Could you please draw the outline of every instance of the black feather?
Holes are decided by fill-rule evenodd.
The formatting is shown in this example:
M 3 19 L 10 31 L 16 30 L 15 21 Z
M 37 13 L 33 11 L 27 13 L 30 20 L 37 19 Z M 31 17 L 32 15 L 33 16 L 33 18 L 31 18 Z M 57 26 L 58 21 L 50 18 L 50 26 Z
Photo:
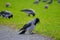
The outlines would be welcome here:
M 24 30 L 20 33 L 18 34 L 23 34 L 27 31 L 25 30 Z
M 24 27 L 19 30 L 19 31 L 24 30 L 31 26 L 31 23 L 27 24 L 26 24 L 23 26 Z
M 24 9 L 20 11 L 24 12 L 34 12 L 32 10 L 28 9 Z

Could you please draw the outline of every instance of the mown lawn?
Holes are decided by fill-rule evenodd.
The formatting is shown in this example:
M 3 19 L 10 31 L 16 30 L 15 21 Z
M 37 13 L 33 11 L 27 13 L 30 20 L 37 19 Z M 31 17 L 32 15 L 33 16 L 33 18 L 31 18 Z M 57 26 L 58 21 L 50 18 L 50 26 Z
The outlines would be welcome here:
M 34 0 L 0 0 L 0 11 L 5 10 L 11 11 L 14 16 L 13 18 L 9 19 L 4 18 L 0 17 L 0 25 L 7 25 L 13 28 L 19 29 L 26 23 L 33 19 L 38 17 L 39 18 L 40 18 L 41 23 L 40 23 L 36 25 L 36 29 L 34 31 L 37 33 L 46 35 L 50 36 L 54 38 L 56 38 L 56 40 L 60 40 L 60 4 L 57 3 L 57 1 L 55 1 L 51 4 L 50 5 L 43 2 L 42 1 L 38 4 L 33 4 Z M 36 14 L 36 15 L 34 18 L 33 16 L 29 17 L 23 12 L 19 11 L 22 9 L 24 9 L 25 8 L 30 8 L 34 10 L 35 10 Z M 8 8 L 5 7 L 6 2 L 10 2 L 11 6 Z M 43 8 L 45 7 L 43 6 L 48 5 L 48 9 Z

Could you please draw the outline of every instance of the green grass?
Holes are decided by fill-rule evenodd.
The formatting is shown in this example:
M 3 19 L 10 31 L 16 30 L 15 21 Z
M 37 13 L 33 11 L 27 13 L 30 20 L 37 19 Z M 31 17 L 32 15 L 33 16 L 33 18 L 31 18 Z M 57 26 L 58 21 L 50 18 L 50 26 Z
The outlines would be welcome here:
M 56 40 L 60 40 L 60 4 L 57 3 L 57 1 L 54 1 L 54 3 L 49 5 L 43 2 L 39 2 L 41 3 L 36 5 L 37 4 L 33 4 L 34 0 L 25 0 L 27 1 L 21 0 L 0 0 L 0 11 L 5 10 L 11 11 L 14 16 L 13 18 L 9 19 L 7 19 L 0 17 L 0 25 L 7 25 L 13 28 L 15 28 L 20 29 L 24 24 L 28 22 L 34 18 L 36 18 L 36 17 L 40 18 L 41 23 L 40 23 L 36 25 L 36 29 L 34 31 L 37 33 L 46 35 L 50 36 L 54 38 L 56 38 Z M 30 16 L 32 17 L 28 17 L 24 12 L 20 12 L 21 9 L 25 9 L 23 8 L 30 8 L 34 10 L 35 10 L 36 14 L 36 16 L 34 17 Z M 5 7 L 6 2 L 10 2 L 11 4 L 12 5 L 8 8 Z M 44 6 L 47 5 L 50 7 L 48 9 L 44 9 Z M 24 20 L 25 20 L 25 21 L 24 22 Z

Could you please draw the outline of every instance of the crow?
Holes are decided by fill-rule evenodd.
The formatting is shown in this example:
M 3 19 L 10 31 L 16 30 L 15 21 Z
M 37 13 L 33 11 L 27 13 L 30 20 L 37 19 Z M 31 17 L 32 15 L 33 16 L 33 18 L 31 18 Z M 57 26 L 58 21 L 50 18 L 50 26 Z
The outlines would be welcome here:
M 39 18 L 36 18 L 32 20 L 23 26 L 19 31 L 22 31 L 18 34 L 26 34 L 24 33 L 29 32 L 31 35 L 32 33 L 32 32 L 34 29 L 36 25 L 36 24 L 40 22 Z
M 58 0 L 58 3 L 60 3 L 60 0 Z
M 36 4 L 40 3 L 40 0 L 37 0 L 33 3 Z
M 12 15 L 9 11 L 5 10 L 6 11 L 1 11 L 0 13 L 2 17 L 6 18 L 10 18 L 8 19 L 13 18 L 13 13 Z
M 24 9 L 20 11 L 22 12 L 26 12 L 28 16 L 32 15 L 35 16 L 35 11 L 34 11 L 31 9 Z
M 6 7 L 10 7 L 10 3 L 8 1 L 5 5 Z
M 43 0 L 43 2 L 47 2 L 47 0 Z
M 51 0 L 47 3 L 49 4 L 53 3 L 53 0 Z

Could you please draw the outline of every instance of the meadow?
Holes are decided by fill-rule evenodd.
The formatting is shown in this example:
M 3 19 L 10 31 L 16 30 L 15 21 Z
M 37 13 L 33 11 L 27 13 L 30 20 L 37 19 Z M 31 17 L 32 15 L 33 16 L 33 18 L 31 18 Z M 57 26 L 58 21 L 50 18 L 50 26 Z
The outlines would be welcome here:
M 34 4 L 32 3 L 36 0 L 0 0 L 0 11 L 5 10 L 11 11 L 12 15 L 13 13 L 13 18 L 10 19 L 6 18 L 8 19 L 0 17 L 0 25 L 7 25 L 12 28 L 14 29 L 18 29 L 17 30 L 21 28 L 24 24 L 35 18 L 39 18 L 40 19 L 40 23 L 36 25 L 36 27 L 34 31 L 35 32 L 39 34 L 47 35 L 51 37 L 56 38 L 56 40 L 60 40 L 60 4 L 56 1 L 55 1 L 51 4 L 47 4 L 47 2 L 42 2 L 42 1 L 38 4 Z M 36 14 L 36 16 L 35 17 L 31 16 L 29 18 L 29 15 L 28 17 L 26 13 L 19 11 L 25 8 L 30 8 L 34 10 L 35 10 Z M 5 4 L 7 3 L 8 2 L 11 4 L 10 7 L 6 8 Z M 43 6 L 48 5 L 48 9 L 43 8 L 45 7 Z

